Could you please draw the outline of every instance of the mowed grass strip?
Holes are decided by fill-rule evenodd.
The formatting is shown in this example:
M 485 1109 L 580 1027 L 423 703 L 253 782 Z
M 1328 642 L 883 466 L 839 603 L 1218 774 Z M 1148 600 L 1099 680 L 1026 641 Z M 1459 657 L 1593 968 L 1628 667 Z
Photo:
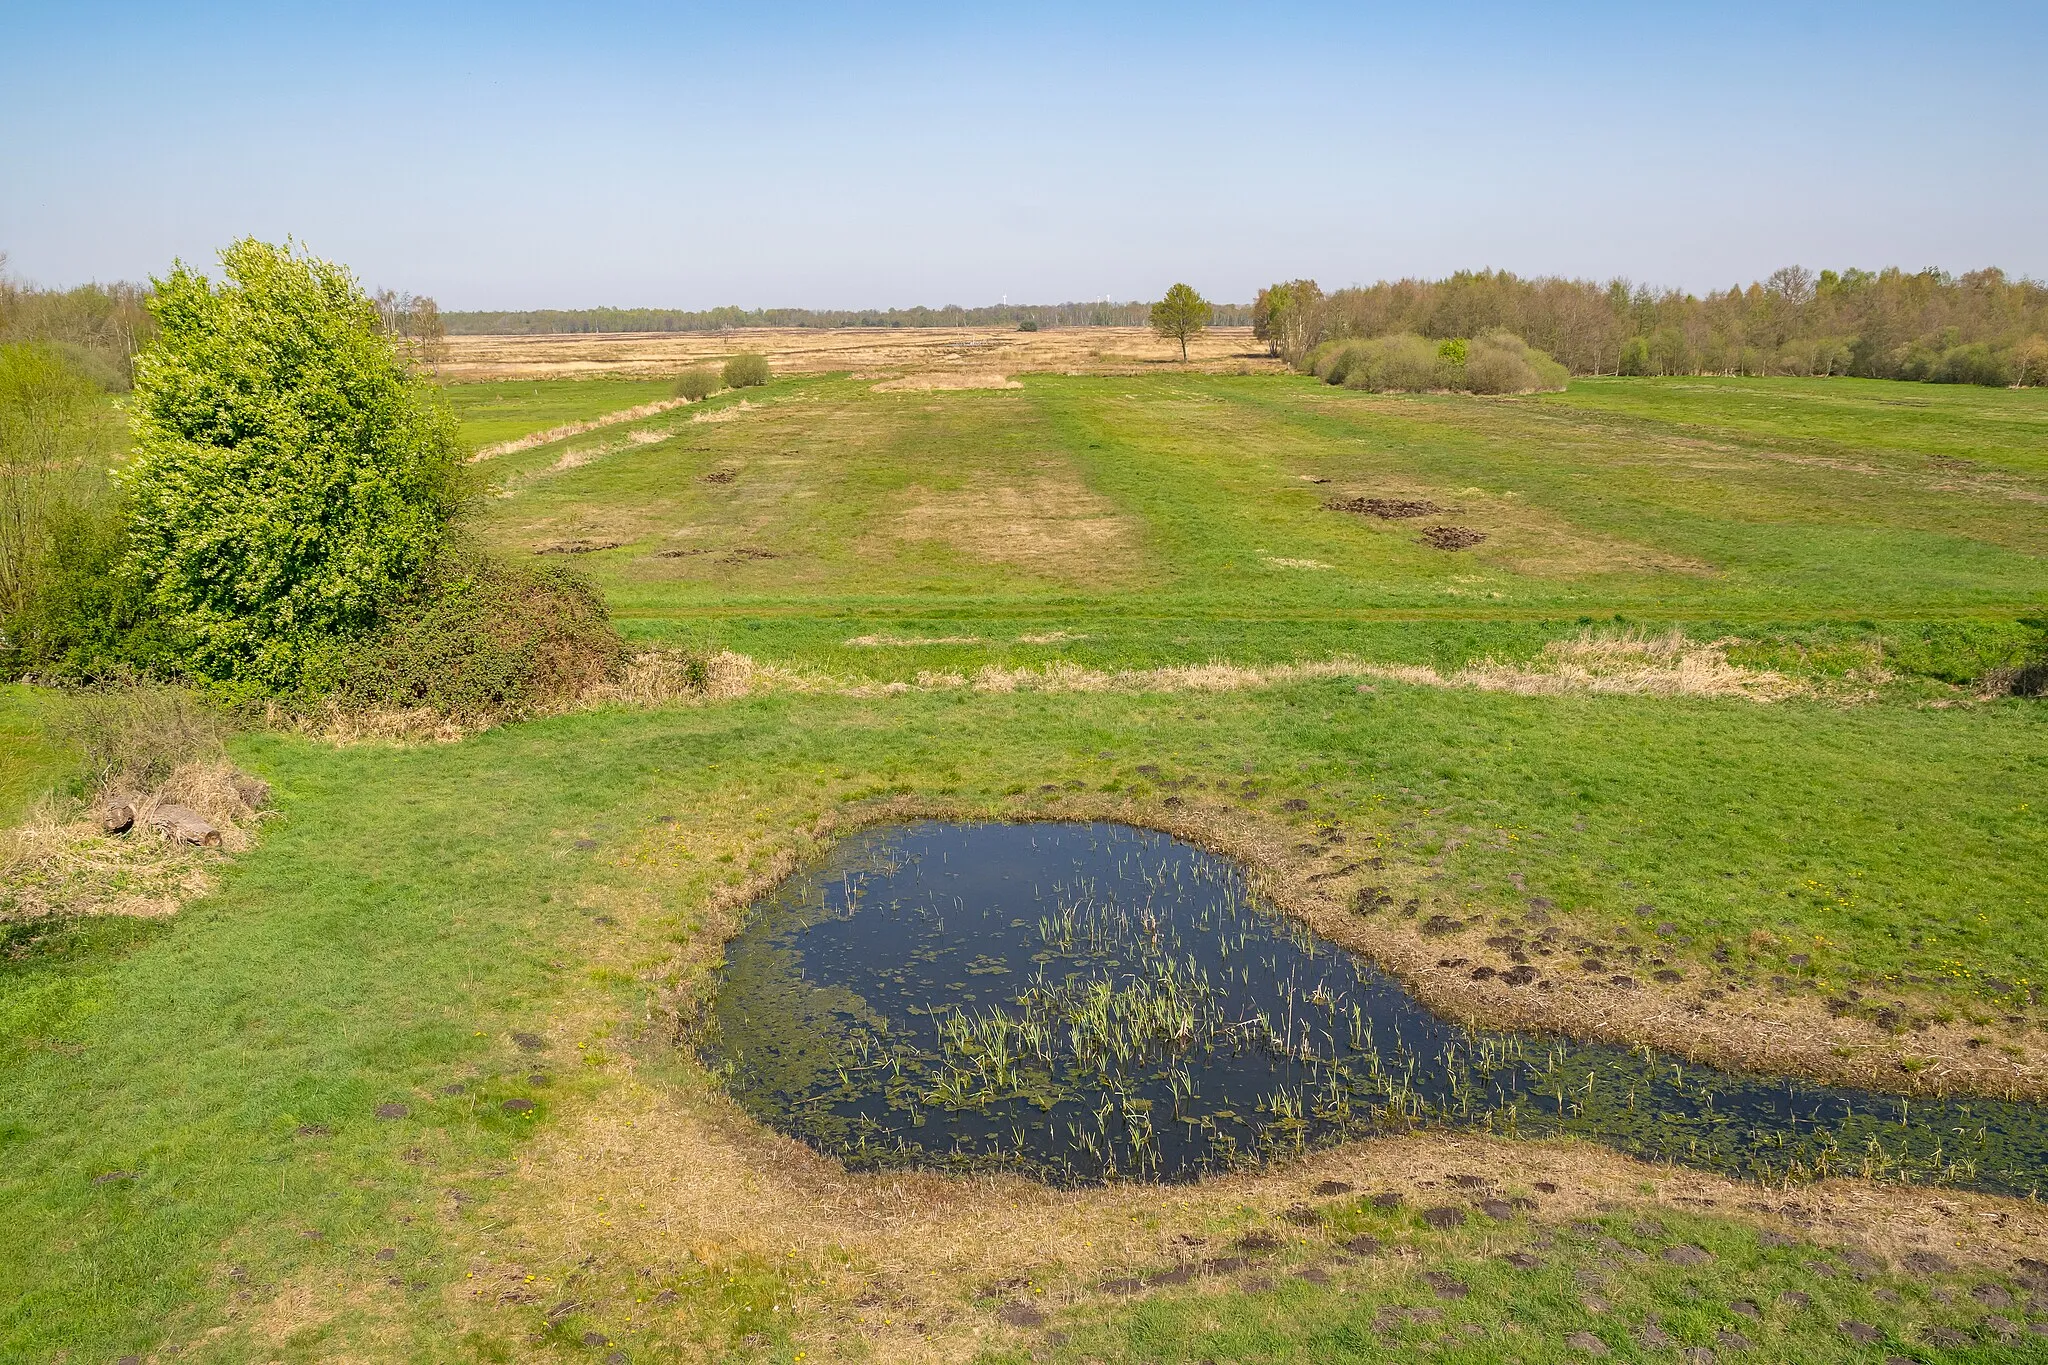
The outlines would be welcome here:
M 467 449 L 475 450 L 571 423 L 581 422 L 675 396 L 673 379 L 594 377 L 582 379 L 525 380 L 447 385 L 442 389 L 460 424 L 460 435 Z
M 2034 870 L 2048 857 L 2048 821 L 2028 797 L 2042 785 L 2041 717 L 2022 702 L 1971 712 L 1488 696 L 1396 687 L 1305 686 L 1202 697 L 919 695 L 758 700 L 664 711 L 603 710 L 502 729 L 448 747 L 331 749 L 285 736 L 245 736 L 236 758 L 276 784 L 279 813 L 213 896 L 164 925 L 11 961 L 0 997 L 0 1191 L 12 1233 L 0 1246 L 0 1353 L 33 1357 L 62 1348 L 113 1355 L 194 1341 L 238 1304 L 321 1303 L 303 1322 L 243 1313 L 201 1356 L 233 1358 L 288 1342 L 303 1355 L 373 1338 L 433 1355 L 445 1348 L 466 1271 L 447 1246 L 489 1246 L 457 1200 L 484 1201 L 525 1134 L 603 1079 L 551 1024 L 560 1018 L 633 1019 L 649 988 L 613 962 L 660 962 L 660 934 L 687 944 L 705 891 L 844 801 L 909 794 L 981 809 L 1025 808 L 1041 784 L 1143 796 L 1153 777 L 1198 776 L 1281 818 L 1385 830 L 1404 858 L 1442 858 L 1447 893 L 1490 901 L 1512 873 L 1586 922 L 1635 922 L 1634 903 L 1652 901 L 1697 954 L 1755 928 L 1811 940 L 1813 973 L 1919 971 L 1970 1010 L 1986 974 L 2030 971 L 2048 914 Z M 616 897 L 652 898 L 655 939 L 621 943 L 597 909 Z M 754 854 L 713 853 L 712 829 L 759 832 Z

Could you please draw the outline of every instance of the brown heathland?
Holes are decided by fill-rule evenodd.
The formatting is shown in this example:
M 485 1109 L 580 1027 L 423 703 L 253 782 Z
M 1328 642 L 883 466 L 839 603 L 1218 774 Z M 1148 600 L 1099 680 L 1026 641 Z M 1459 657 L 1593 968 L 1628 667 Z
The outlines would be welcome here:
M 462 336 L 448 338 L 446 359 L 435 368 L 449 381 L 556 378 L 608 375 L 663 376 L 747 350 L 763 353 L 777 373 L 857 372 L 885 383 L 906 374 L 975 376 L 1036 372 L 1120 373 L 1180 365 L 1178 345 L 1165 344 L 1146 327 L 1090 327 L 1025 333 L 1003 328 L 851 329 L 766 328 L 694 333 L 604 333 Z M 1219 327 L 1190 342 L 1190 365 L 1196 369 L 1280 368 L 1246 327 Z

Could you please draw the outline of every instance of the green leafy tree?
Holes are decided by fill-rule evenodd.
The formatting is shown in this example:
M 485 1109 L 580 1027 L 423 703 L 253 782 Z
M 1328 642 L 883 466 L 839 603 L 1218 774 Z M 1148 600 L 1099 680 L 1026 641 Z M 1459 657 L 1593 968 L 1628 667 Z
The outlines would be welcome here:
M 1176 283 L 1167 292 L 1164 298 L 1151 306 L 1150 320 L 1153 330 L 1163 338 L 1178 342 L 1184 362 L 1188 360 L 1188 342 L 1206 330 L 1213 313 L 1212 305 L 1190 286 L 1184 283 Z
M 224 280 L 218 284 L 180 264 L 156 284 L 151 308 L 161 331 L 138 364 L 136 458 L 124 475 L 132 502 L 126 570 L 141 584 L 183 646 L 193 674 L 259 691 L 295 687 L 306 662 L 329 642 L 368 627 L 435 556 L 458 502 L 459 452 L 452 415 L 383 334 L 376 306 L 347 269 L 286 246 L 244 239 L 221 252 Z

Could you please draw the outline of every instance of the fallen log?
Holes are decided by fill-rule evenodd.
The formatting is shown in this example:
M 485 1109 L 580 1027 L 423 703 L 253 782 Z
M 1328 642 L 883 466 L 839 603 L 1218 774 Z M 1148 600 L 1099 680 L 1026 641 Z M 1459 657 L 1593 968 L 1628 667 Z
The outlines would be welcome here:
M 219 847 L 223 837 L 214 826 L 198 813 L 187 807 L 175 804 L 164 804 L 155 808 L 148 818 L 148 824 L 171 838 L 183 842 L 206 847 Z

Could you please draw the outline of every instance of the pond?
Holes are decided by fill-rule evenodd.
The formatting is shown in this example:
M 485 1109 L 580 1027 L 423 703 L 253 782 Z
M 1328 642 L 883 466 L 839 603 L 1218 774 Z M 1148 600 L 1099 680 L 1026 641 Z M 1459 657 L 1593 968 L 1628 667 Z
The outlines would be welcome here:
M 1435 1127 L 1526 1136 L 1576 1135 L 1636 1156 L 1773 1181 L 1845 1174 L 2028 1195 L 2048 1180 L 2048 1128 L 2039 1105 L 1972 1099 L 1923 1100 L 1698 1066 L 1655 1051 L 1462 1026 L 1434 1016 L 1389 976 L 1261 901 L 1236 863 L 1160 833 L 1107 823 L 922 823 L 858 833 L 754 904 L 728 952 L 705 1054 L 749 1113 L 854 1167 L 1016 1171 L 1065 1185 L 1121 1178 L 1180 1180 L 1249 1167 L 1354 1137 Z

